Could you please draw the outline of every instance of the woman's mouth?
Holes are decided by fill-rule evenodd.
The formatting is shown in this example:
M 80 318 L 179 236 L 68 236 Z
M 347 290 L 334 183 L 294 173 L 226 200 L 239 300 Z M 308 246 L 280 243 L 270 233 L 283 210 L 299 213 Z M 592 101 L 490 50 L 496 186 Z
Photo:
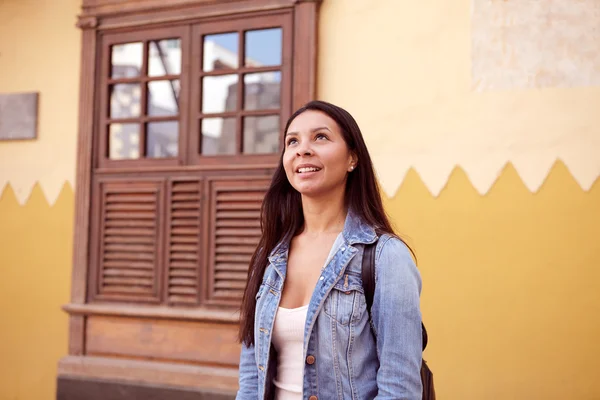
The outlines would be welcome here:
M 297 172 L 301 174 L 305 173 L 316 172 L 320 171 L 322 169 L 315 167 L 302 167 L 298 169 Z

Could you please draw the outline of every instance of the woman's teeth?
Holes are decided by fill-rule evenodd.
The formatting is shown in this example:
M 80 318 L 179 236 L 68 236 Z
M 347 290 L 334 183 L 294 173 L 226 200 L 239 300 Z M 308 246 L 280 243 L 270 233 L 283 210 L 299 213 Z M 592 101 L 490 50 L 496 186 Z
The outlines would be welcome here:
M 306 168 L 301 168 L 297 171 L 300 173 L 311 172 L 315 172 L 320 170 L 319 168 L 309 167 L 304 167 Z

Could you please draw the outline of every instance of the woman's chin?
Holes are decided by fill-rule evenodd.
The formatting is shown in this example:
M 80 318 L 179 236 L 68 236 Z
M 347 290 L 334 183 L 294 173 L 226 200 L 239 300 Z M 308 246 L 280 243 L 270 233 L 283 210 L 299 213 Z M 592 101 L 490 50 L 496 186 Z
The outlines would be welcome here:
M 295 185 L 295 189 L 303 196 L 312 197 L 318 196 L 322 191 L 321 189 L 318 185 L 303 183 L 299 185 Z

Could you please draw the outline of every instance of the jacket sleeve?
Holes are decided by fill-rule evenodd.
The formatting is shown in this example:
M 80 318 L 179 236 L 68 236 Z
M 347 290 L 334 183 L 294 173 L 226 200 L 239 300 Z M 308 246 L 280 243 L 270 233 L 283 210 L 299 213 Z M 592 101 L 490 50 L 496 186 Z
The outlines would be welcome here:
M 239 378 L 239 389 L 236 396 L 236 400 L 258 400 L 258 370 L 255 357 L 255 345 L 247 346 L 243 343 L 240 357 Z
M 377 377 L 378 394 L 376 400 L 390 400 L 394 399 L 411 400 L 422 400 L 422 386 L 420 372 L 422 357 L 422 341 L 420 304 L 421 278 L 406 245 L 396 238 L 385 236 L 380 239 L 377 247 L 375 267 L 376 282 L 372 310 L 372 320 L 377 337 L 377 352 L 380 364 Z

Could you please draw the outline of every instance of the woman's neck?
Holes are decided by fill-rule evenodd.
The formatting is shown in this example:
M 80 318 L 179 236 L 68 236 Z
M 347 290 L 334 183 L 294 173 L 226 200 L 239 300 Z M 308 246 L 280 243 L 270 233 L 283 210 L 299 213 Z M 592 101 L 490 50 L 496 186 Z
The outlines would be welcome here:
M 302 233 L 311 236 L 318 236 L 322 234 L 340 233 L 343 229 L 347 213 L 344 198 L 344 192 L 334 198 L 329 197 L 325 198 L 314 198 L 302 197 L 302 205 L 304 217 L 304 225 Z

